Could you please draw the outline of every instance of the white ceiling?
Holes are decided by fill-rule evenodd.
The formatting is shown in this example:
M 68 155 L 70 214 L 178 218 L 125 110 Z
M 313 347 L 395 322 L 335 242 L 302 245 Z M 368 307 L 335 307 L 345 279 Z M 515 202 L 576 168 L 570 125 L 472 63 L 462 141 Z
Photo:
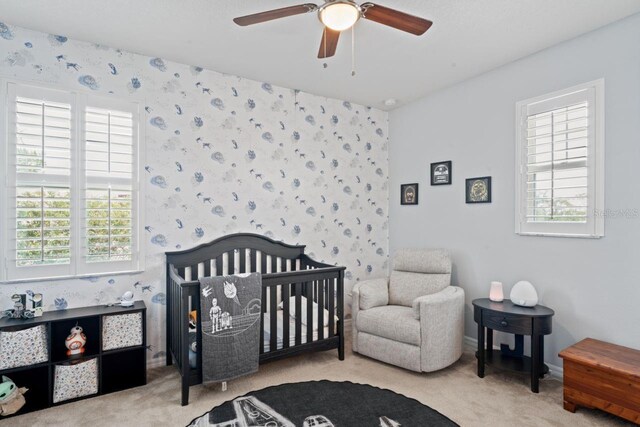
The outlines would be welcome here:
M 1 0 L 0 5 L 0 21 L 23 27 L 114 47 L 267 82 L 316 94 L 348 100 L 385 109 L 383 100 L 393 98 L 401 105 L 448 86 L 640 11 L 640 0 L 374 0 L 380 4 L 430 19 L 435 23 L 425 35 L 418 37 L 363 19 L 356 26 L 356 77 L 351 76 L 350 34 L 343 34 L 335 57 L 325 61 L 316 59 L 322 28 L 314 12 L 247 27 L 238 27 L 232 21 L 233 17 L 311 1 L 303 0 Z

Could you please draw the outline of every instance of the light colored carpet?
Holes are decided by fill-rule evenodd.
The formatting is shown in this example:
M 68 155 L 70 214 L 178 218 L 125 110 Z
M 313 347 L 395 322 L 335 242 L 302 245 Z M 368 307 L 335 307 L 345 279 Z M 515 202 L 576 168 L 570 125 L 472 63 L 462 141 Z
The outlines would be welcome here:
M 185 407 L 180 406 L 179 376 L 175 367 L 166 367 L 150 370 L 146 386 L 77 402 L 0 421 L 0 426 L 186 426 L 191 420 L 223 402 L 250 391 L 281 383 L 326 379 L 337 381 L 346 380 L 386 388 L 416 399 L 440 412 L 463 426 L 595 426 L 630 425 L 617 418 L 595 410 L 579 409 L 574 415 L 562 409 L 562 384 L 555 379 L 547 378 L 541 381 L 539 394 L 530 393 L 527 376 L 502 373 L 487 367 L 485 379 L 476 377 L 476 361 L 472 351 L 467 351 L 456 364 L 437 373 L 419 374 L 394 367 L 347 351 L 345 362 L 337 359 L 337 350 L 300 356 L 262 365 L 259 373 L 230 383 L 227 392 L 221 392 L 219 385 L 191 387 L 190 404 Z

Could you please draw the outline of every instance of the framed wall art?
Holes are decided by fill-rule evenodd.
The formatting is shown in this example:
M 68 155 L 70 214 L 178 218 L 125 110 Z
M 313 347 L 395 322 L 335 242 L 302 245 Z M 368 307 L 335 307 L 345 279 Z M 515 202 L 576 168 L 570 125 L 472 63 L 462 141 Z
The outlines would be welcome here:
M 491 203 L 491 177 L 480 177 L 476 178 L 472 178 L 466 179 L 466 203 Z
M 411 184 L 401 184 L 401 205 L 418 205 L 418 183 L 413 183 Z
M 442 162 L 431 163 L 430 174 L 431 172 L 431 186 L 440 185 L 450 185 L 452 182 L 452 161 L 444 161 Z

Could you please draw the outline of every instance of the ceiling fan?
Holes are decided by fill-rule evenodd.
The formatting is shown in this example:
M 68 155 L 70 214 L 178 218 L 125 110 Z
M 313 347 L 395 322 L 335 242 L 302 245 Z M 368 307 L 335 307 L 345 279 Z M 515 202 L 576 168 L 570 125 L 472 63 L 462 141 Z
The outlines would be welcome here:
M 359 19 L 363 18 L 416 35 L 422 35 L 431 27 L 432 22 L 428 20 L 369 2 L 358 4 L 352 0 L 325 0 L 325 3 L 320 6 L 310 3 L 276 9 L 235 18 L 233 21 L 240 26 L 246 26 L 295 15 L 317 11 L 319 20 L 325 26 L 317 58 L 326 58 L 335 55 L 340 33 L 345 30 L 352 28 Z

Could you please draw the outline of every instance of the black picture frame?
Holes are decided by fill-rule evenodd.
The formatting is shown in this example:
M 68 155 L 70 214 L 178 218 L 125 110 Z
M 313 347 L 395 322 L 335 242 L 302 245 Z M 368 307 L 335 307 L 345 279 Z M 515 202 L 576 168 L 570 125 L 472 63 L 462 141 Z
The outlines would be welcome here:
M 492 179 L 489 175 L 484 177 L 468 178 L 465 183 L 465 200 L 467 204 L 487 203 L 491 203 L 492 199 L 492 192 L 491 181 Z
M 410 184 L 401 184 L 401 205 L 418 205 L 418 183 L 412 183 Z
M 452 161 L 443 161 L 441 162 L 431 163 L 430 168 L 430 182 L 432 186 L 443 185 L 452 185 Z

